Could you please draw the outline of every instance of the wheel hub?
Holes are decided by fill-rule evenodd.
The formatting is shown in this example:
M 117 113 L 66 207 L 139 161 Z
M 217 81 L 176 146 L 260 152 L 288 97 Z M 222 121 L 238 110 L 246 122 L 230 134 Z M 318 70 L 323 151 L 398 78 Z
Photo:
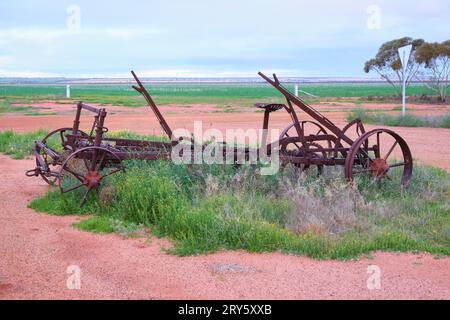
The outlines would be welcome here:
M 101 176 L 98 171 L 89 171 L 86 175 L 84 179 L 85 179 L 84 184 L 89 188 L 97 188 L 99 185 L 102 177 Z
M 373 176 L 378 177 L 383 177 L 386 175 L 389 170 L 389 166 L 386 160 L 385 160 L 381 158 L 376 158 L 371 164 L 371 171 Z

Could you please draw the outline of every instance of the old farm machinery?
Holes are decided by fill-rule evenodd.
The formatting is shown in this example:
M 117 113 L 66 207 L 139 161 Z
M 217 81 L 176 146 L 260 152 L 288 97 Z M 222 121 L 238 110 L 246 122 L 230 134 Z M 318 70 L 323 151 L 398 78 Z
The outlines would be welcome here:
M 408 145 L 397 133 L 388 129 L 377 129 L 366 132 L 361 120 L 357 119 L 340 128 L 308 104 L 285 88 L 274 73 L 273 79 L 259 72 L 259 75 L 282 94 L 286 100 L 286 104 L 258 103 L 254 106 L 264 111 L 263 128 L 267 130 L 269 126 L 269 117 L 271 113 L 283 109 L 290 115 L 292 122 L 281 132 L 278 141 L 267 143 L 267 135 L 262 134 L 261 149 L 270 155 L 277 152 L 281 165 L 292 164 L 304 171 L 314 166 L 320 174 L 325 166 L 343 166 L 345 177 L 351 182 L 356 175 L 369 175 L 374 182 L 386 179 L 397 179 L 400 186 L 407 187 L 412 175 L 413 161 Z M 136 74 L 131 71 L 137 85 L 132 87 L 144 97 L 170 141 L 152 141 L 116 138 L 108 137 L 105 122 L 107 111 L 103 108 L 96 108 L 79 102 L 72 127 L 61 128 L 51 132 L 41 140 L 35 142 L 34 151 L 37 167 L 27 172 L 27 176 L 41 176 L 47 183 L 58 185 L 63 194 L 82 188 L 80 204 L 84 204 L 89 193 L 93 190 L 98 192 L 106 177 L 124 170 L 123 161 L 129 159 L 154 160 L 170 160 L 173 148 L 179 144 L 188 142 L 195 143 L 192 138 L 174 137 L 171 129 L 152 98 Z M 94 114 L 94 119 L 89 134 L 79 129 L 82 111 Z M 249 154 L 249 147 L 232 147 L 223 152 L 233 153 L 232 157 L 238 162 L 238 154 Z M 300 120 L 294 107 L 297 107 L 313 120 Z M 55 135 L 62 146 L 56 148 L 48 143 L 55 140 Z

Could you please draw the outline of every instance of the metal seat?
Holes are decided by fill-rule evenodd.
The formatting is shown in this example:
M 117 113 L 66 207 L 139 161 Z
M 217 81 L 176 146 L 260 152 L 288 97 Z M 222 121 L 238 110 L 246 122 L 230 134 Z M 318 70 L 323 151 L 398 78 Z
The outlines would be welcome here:
M 266 103 L 256 103 L 255 102 L 254 107 L 266 110 L 266 111 L 271 112 L 279 110 L 285 107 L 285 105 L 284 104 Z

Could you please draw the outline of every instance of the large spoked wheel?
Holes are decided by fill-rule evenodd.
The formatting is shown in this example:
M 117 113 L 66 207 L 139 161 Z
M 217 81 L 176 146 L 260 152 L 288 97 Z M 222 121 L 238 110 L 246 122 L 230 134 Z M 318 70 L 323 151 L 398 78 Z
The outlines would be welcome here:
M 73 128 L 61 128 L 53 131 L 47 134 L 41 141 L 49 150 L 46 150 L 37 145 L 35 146 L 36 156 L 36 165 L 39 170 L 39 174 L 45 182 L 51 185 L 55 185 L 57 181 L 58 177 L 58 171 L 61 165 L 62 161 L 61 156 L 63 152 L 67 150 L 67 139 L 66 134 L 73 134 Z M 55 136 L 58 143 L 58 147 L 51 147 L 47 144 L 54 139 Z M 84 131 L 78 130 L 77 134 L 84 139 L 89 137 Z M 37 159 L 40 157 L 41 162 Z M 52 171 L 53 166 L 55 168 Z
M 356 175 L 370 175 L 374 181 L 379 181 L 384 179 L 395 180 L 399 181 L 404 188 L 409 184 L 412 176 L 413 162 L 411 152 L 405 140 L 393 131 L 386 129 L 375 129 L 364 134 L 357 139 L 349 150 L 345 163 L 345 175 L 348 180 L 352 181 Z
M 101 185 L 106 178 L 125 169 L 120 158 L 115 154 L 106 148 L 93 146 L 80 149 L 70 155 L 63 163 L 59 175 L 59 187 L 62 194 L 75 191 L 81 189 L 80 198 L 80 206 L 84 205 L 90 192 L 94 190 L 98 193 Z

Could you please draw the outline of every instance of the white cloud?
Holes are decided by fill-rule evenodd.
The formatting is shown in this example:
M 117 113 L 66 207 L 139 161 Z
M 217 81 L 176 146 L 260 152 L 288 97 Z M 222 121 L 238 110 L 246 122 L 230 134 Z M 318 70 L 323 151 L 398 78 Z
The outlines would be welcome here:
M 142 29 L 126 28 L 82 28 L 78 30 L 71 30 L 63 28 L 33 28 L 29 27 L 27 28 L 20 28 L 0 29 L 0 42 L 17 41 L 34 41 L 38 42 L 55 40 L 61 38 L 75 36 L 98 37 L 123 38 L 128 38 L 146 35 L 156 35 L 163 34 L 164 30 L 146 28 Z
M 298 70 L 288 69 L 266 68 L 263 70 L 229 70 L 225 71 L 208 69 L 204 67 L 198 67 L 200 68 L 184 69 L 165 69 L 143 70 L 134 70 L 139 77 L 152 78 L 206 78 L 223 77 L 227 78 L 234 77 L 258 77 L 257 72 L 260 71 L 270 75 L 275 73 L 282 77 L 290 77 L 302 75 L 302 72 Z M 128 72 L 104 73 L 80 74 L 81 73 L 67 74 L 61 74 L 38 71 L 22 70 L 0 70 L 0 77 L 10 77 L 39 78 L 56 77 L 79 78 L 130 78 L 131 74 Z
M 36 71 L 22 70 L 4 70 L 0 69 L 0 77 L 7 77 L 28 78 L 39 78 L 56 77 L 60 77 L 61 75 L 45 72 Z
M 3 65 L 8 63 L 13 60 L 12 59 L 12 58 L 8 56 L 0 56 L 0 65 Z

